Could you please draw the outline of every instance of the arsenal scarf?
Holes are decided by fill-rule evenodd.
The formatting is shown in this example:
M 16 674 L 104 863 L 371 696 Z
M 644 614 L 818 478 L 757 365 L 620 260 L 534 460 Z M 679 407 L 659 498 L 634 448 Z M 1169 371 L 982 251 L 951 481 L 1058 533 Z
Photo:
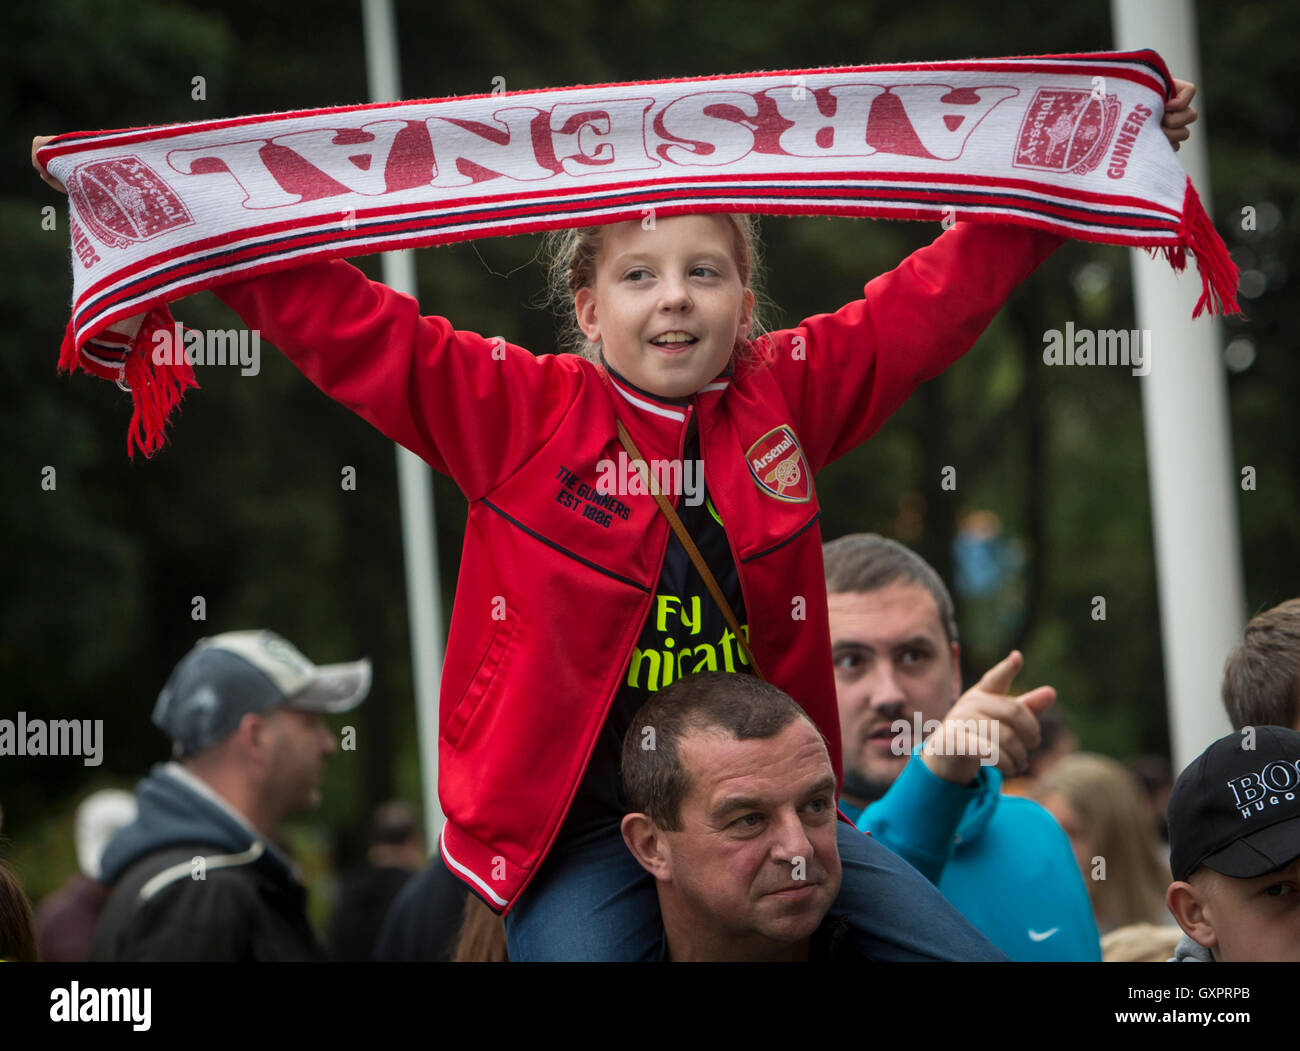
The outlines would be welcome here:
M 154 361 L 150 335 L 172 325 L 167 302 L 217 284 L 318 260 L 470 239 L 695 212 L 746 212 L 1017 223 L 1084 240 L 1157 249 L 1180 271 L 1193 251 L 1203 286 L 1195 311 L 1236 311 L 1237 271 L 1159 125 L 1173 82 L 1159 55 L 1146 51 L 787 71 L 565 88 L 334 108 L 60 136 L 39 150 L 38 161 L 68 188 L 75 294 L 59 362 L 129 386 L 136 408 L 127 440 L 149 455 L 162 445 L 166 417 L 195 378 L 187 361 Z

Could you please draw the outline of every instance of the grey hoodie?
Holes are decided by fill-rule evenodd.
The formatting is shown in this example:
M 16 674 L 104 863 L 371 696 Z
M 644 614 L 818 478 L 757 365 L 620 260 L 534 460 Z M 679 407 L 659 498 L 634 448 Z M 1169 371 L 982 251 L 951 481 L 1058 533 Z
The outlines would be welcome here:
M 1174 957 L 1165 962 L 1214 962 L 1212 954 L 1210 949 L 1202 946 L 1188 935 L 1184 933 L 1176 947 Z

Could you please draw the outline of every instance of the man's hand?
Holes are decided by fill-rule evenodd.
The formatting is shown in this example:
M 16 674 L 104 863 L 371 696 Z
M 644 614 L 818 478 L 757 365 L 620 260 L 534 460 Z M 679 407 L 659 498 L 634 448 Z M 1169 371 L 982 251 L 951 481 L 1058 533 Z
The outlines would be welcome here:
M 922 760 L 936 776 L 964 787 L 975 778 L 981 764 L 981 757 L 987 756 L 1006 774 L 1021 773 L 1027 768 L 1029 751 L 1038 744 L 1040 737 L 1037 716 L 1055 701 L 1057 692 L 1051 686 L 1043 686 L 1017 697 L 1009 696 L 1010 685 L 1023 665 L 1023 655 L 1013 650 L 1009 655 L 987 672 L 976 686 L 965 692 L 950 709 L 939 731 L 928 737 L 921 751 Z
M 1198 112 L 1189 105 L 1196 92 L 1195 84 L 1174 78 L 1175 95 L 1165 103 L 1165 111 L 1162 123 L 1162 129 L 1176 152 L 1180 147 L 1181 142 L 1186 140 L 1190 137 L 1189 125 L 1198 119 Z
M 63 184 L 42 169 L 37 159 L 37 150 L 53 139 L 56 136 L 35 136 L 32 143 L 32 163 L 40 175 L 43 181 L 65 195 L 67 191 Z

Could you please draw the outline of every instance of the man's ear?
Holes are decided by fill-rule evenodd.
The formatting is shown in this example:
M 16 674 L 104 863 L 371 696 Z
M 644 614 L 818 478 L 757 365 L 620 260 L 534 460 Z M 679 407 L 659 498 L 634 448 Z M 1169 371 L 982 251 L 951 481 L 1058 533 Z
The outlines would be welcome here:
M 1218 945 L 1211 912 L 1204 891 L 1185 881 L 1175 881 L 1168 888 L 1166 894 L 1166 906 L 1184 932 L 1203 947 L 1212 949 Z
M 594 290 L 589 286 L 584 286 L 576 292 L 574 300 L 575 313 L 580 328 L 588 340 L 592 343 L 600 342 L 599 324 L 597 318 Z
M 671 853 L 663 833 L 649 816 L 643 813 L 628 813 L 621 821 L 621 831 L 626 845 L 636 860 L 644 869 L 658 880 L 667 881 L 671 876 Z
M 264 713 L 245 713 L 228 740 L 235 743 L 244 756 L 262 757 L 270 747 L 273 734 L 271 723 Z
M 954 690 L 953 694 L 954 702 L 961 697 L 962 692 L 961 661 L 961 650 L 959 642 L 953 641 L 950 646 L 952 664 L 953 686 Z

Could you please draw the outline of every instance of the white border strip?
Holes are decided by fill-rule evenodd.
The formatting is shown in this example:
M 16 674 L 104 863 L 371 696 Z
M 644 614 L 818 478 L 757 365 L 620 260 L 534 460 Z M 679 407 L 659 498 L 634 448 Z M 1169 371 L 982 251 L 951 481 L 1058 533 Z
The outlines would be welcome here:
M 445 844 L 446 825 L 444 824 L 439 840 L 440 851 L 445 862 L 454 869 L 467 877 L 495 902 L 503 907 L 508 905 L 508 901 L 498 895 L 476 874 L 453 858 L 448 851 Z

